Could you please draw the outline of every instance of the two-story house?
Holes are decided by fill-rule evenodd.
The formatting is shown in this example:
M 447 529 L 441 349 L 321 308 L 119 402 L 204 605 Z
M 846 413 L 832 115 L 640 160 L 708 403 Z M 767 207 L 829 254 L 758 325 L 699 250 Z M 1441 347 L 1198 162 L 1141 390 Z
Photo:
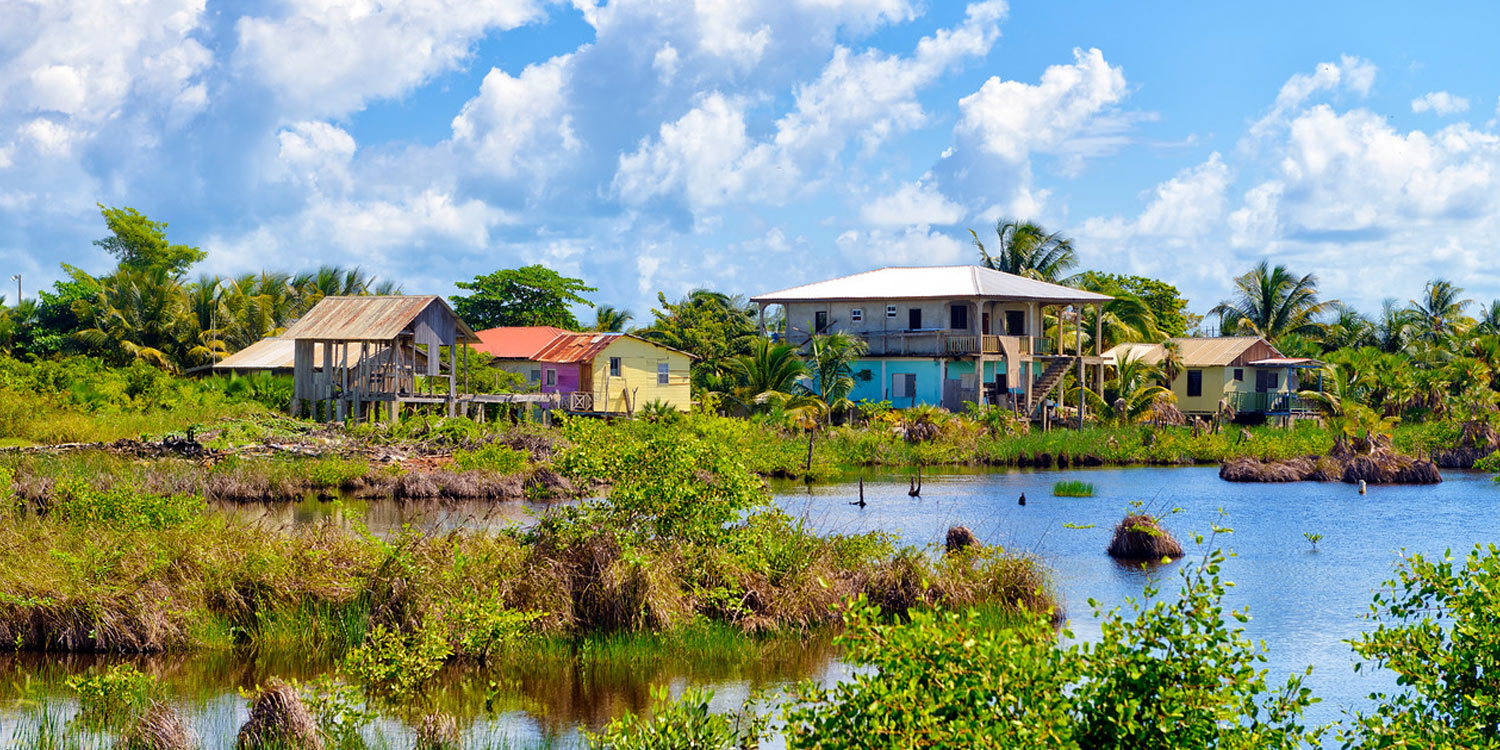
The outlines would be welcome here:
M 1063 326 L 1057 326 L 1055 339 L 1045 337 L 1043 314 L 1049 308 L 1074 316 L 1088 304 L 1100 308 L 1111 297 L 973 265 L 921 267 L 889 267 L 755 296 L 751 300 L 759 306 L 763 333 L 767 307 L 781 305 L 789 344 L 805 345 L 813 335 L 843 331 L 865 341 L 869 352 L 854 365 L 856 386 L 851 399 L 892 402 L 896 406 L 939 404 L 955 410 L 965 401 L 1007 404 L 1031 413 L 1070 370 L 1083 373 L 1085 365 L 1093 388 L 1104 379 L 1097 329 L 1092 336 L 1093 354 L 1080 357 L 1064 353 Z M 1065 342 L 1078 352 L 1076 341 Z

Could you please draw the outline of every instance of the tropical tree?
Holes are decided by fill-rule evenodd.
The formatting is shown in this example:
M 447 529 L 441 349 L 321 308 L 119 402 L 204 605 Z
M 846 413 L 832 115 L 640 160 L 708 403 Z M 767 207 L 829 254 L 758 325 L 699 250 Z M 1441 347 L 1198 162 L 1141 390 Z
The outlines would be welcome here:
M 1494 335 L 1500 335 L 1500 299 L 1492 301 L 1487 307 L 1482 308 L 1475 327 L 1476 332 Z
M 801 382 L 812 375 L 794 347 L 762 338 L 754 341 L 748 354 L 742 355 L 733 360 L 733 369 L 739 380 L 730 398 L 747 411 L 755 411 L 767 405 L 775 405 L 786 408 L 795 396 L 808 394 Z
M 1132 342 L 1155 342 L 1167 337 L 1159 327 L 1153 306 L 1110 275 L 1086 272 L 1074 277 L 1071 284 L 1078 288 L 1108 295 L 1112 298 L 1100 306 L 1084 305 L 1082 309 L 1084 334 L 1088 347 L 1093 346 L 1093 332 L 1099 329 L 1102 333 L 1101 351 L 1121 343 Z
M 677 302 L 668 302 L 663 294 L 658 294 L 659 307 L 652 310 L 654 320 L 650 326 L 636 331 L 642 337 L 692 354 L 696 358 L 691 368 L 694 390 L 708 392 L 725 389 L 725 382 L 734 378 L 736 371 L 734 363 L 737 357 L 750 353 L 752 344 L 758 338 L 755 309 L 741 298 L 698 288 Z
M 75 338 L 90 350 L 118 364 L 142 361 L 175 372 L 182 355 L 190 353 L 196 361 L 207 361 L 211 353 L 194 344 L 198 337 L 191 316 L 187 314 L 185 294 L 163 267 L 149 270 L 122 270 L 100 282 L 100 287 L 94 299 L 76 303 L 77 314 L 85 326 L 74 334 Z
M 1162 343 L 1163 353 L 1158 369 L 1160 375 L 1159 383 L 1168 389 L 1182 371 L 1184 367 L 1180 345 L 1178 341 L 1170 339 Z
M 1325 326 L 1321 343 L 1324 351 L 1372 346 L 1378 342 L 1376 327 L 1369 319 L 1357 312 L 1354 308 L 1340 304 L 1333 308 L 1336 313 L 1333 319 Z
M 809 355 L 807 363 L 816 391 L 829 408 L 829 419 L 836 412 L 842 412 L 852 407 L 854 403 L 848 398 L 854 389 L 853 364 L 869 349 L 865 341 L 843 332 L 813 336 L 809 343 Z
M 618 332 L 623 331 L 626 324 L 633 319 L 633 315 L 628 311 L 619 309 L 606 304 L 595 307 L 595 322 L 590 330 L 601 332 Z
M 1461 298 L 1463 290 L 1445 279 L 1433 279 L 1426 284 L 1420 298 L 1410 300 L 1410 306 L 1418 331 L 1418 336 L 1430 342 L 1440 342 L 1461 328 L 1465 322 L 1463 315 L 1464 310 L 1473 303 L 1470 299 Z
M 170 244 L 166 238 L 167 223 L 153 221 L 132 208 L 111 208 L 97 204 L 111 234 L 92 243 L 118 258 L 120 268 L 132 271 L 160 271 L 172 278 L 180 278 L 193 264 L 202 260 L 207 255 L 197 247 Z
M 1051 282 L 1060 281 L 1062 275 L 1077 265 L 1076 252 L 1070 239 L 1058 232 L 1048 232 L 1035 222 L 1005 219 L 997 222 L 995 229 L 998 240 L 995 254 L 991 254 L 973 229 L 969 230 L 980 253 L 982 265 L 989 268 Z
M 597 291 L 579 279 L 566 277 L 540 264 L 513 269 L 504 269 L 476 277 L 470 282 L 456 282 L 457 287 L 472 294 L 452 296 L 453 309 L 460 317 L 476 329 L 503 326 L 553 326 L 570 330 L 579 329 L 579 323 L 570 308 L 576 304 L 591 304 L 581 294 Z
M 1272 267 L 1263 260 L 1246 273 L 1235 279 L 1235 295 L 1210 309 L 1210 314 L 1219 315 L 1221 331 L 1227 334 L 1259 335 L 1273 342 L 1285 334 L 1296 333 L 1314 337 L 1321 335 L 1322 327 L 1315 319 L 1336 302 L 1318 300 L 1317 277 L 1311 273 L 1298 278 L 1283 265 Z
M 1381 313 L 1375 325 L 1375 335 L 1378 347 L 1385 352 L 1392 353 L 1404 350 L 1412 340 L 1415 330 L 1415 323 L 1413 315 L 1409 310 L 1400 307 L 1394 298 L 1383 299 Z
M 1083 391 L 1093 410 L 1104 420 L 1121 424 L 1132 424 L 1144 421 L 1149 418 L 1156 403 L 1174 398 L 1172 392 L 1160 385 L 1161 374 L 1156 368 L 1137 357 L 1127 353 L 1121 356 L 1116 363 L 1116 377 L 1103 397 L 1087 389 Z

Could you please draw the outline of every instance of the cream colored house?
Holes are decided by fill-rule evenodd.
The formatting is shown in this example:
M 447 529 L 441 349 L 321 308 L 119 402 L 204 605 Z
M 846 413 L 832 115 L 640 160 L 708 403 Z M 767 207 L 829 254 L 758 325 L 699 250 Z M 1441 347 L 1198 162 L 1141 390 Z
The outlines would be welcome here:
M 1173 338 L 1179 357 L 1179 371 L 1171 384 L 1178 408 L 1185 414 L 1207 415 L 1215 413 L 1221 400 L 1225 400 L 1237 414 L 1259 414 L 1281 416 L 1307 411 L 1295 394 L 1300 390 L 1321 390 L 1321 384 L 1315 371 L 1323 364 L 1313 359 L 1287 357 L 1261 337 L 1211 337 L 1207 338 Z M 1160 367 L 1166 356 L 1167 347 L 1163 344 L 1124 343 L 1107 350 L 1102 357 L 1112 366 L 1126 356 Z M 1303 382 L 1304 377 L 1312 377 L 1312 382 Z

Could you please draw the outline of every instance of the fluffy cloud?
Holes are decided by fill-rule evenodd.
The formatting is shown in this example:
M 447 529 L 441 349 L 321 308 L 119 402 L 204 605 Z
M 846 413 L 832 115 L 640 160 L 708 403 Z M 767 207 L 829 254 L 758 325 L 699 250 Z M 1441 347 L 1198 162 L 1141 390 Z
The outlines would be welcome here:
M 879 229 L 845 231 L 837 237 L 835 244 L 842 255 L 850 262 L 860 268 L 898 265 L 943 265 L 963 262 L 969 255 L 968 247 L 952 236 L 936 232 L 925 226 L 917 226 L 898 231 Z
M 984 55 L 999 36 L 998 24 L 1006 9 L 999 1 L 970 4 L 963 23 L 920 40 L 913 55 L 904 57 L 871 50 L 857 53 L 840 45 L 817 78 L 796 88 L 794 108 L 777 120 L 774 135 L 761 141 L 751 137 L 746 122 L 750 101 L 716 91 L 703 97 L 693 109 L 675 121 L 663 124 L 654 138 L 643 140 L 635 151 L 622 155 L 613 183 L 614 192 L 627 203 L 639 204 L 652 199 L 679 193 L 694 212 L 712 209 L 741 198 L 780 204 L 817 180 L 803 173 L 834 162 L 851 139 L 857 139 L 869 151 L 893 133 L 917 127 L 926 120 L 916 94 L 961 60 Z
M 437 74 L 454 68 L 470 56 L 472 43 L 489 32 L 514 28 L 541 19 L 544 14 L 539 0 L 287 0 L 284 13 L 275 17 L 245 16 L 235 24 L 238 37 L 237 63 L 276 95 L 289 117 L 336 116 L 361 109 L 368 100 L 400 96 Z
M 1367 96 L 1374 83 L 1377 73 L 1377 67 L 1367 60 L 1344 54 L 1338 62 L 1320 62 L 1311 74 L 1301 73 L 1293 74 L 1281 88 L 1270 111 L 1250 128 L 1250 136 L 1261 137 L 1283 123 L 1287 113 L 1295 110 L 1317 93 L 1341 90 L 1347 90 L 1361 97 Z
M 993 77 L 986 81 L 978 91 L 959 101 L 961 117 L 956 129 L 959 134 L 972 137 L 980 149 L 1010 162 L 1022 162 L 1033 152 L 1061 152 L 1096 121 L 1097 115 L 1123 98 L 1127 88 L 1122 70 L 1108 64 L 1099 49 L 1074 49 L 1075 64 L 1049 66 L 1036 85 Z
M 452 122 L 453 146 L 474 157 L 473 165 L 499 178 L 510 178 L 522 173 L 539 175 L 556 161 L 573 158 L 582 146 L 573 132 L 571 115 L 566 111 L 570 56 L 560 56 L 544 63 L 527 66 L 519 76 L 511 76 L 499 69 L 493 69 L 485 76 L 478 96 L 467 102 Z
M 949 200 L 938 191 L 935 185 L 919 181 L 903 185 L 893 193 L 879 197 L 865 204 L 861 210 L 861 216 L 868 225 L 884 227 L 901 227 L 915 225 L 950 225 L 958 222 L 963 216 L 962 207 Z
M 1424 113 L 1430 111 L 1443 116 L 1464 112 L 1468 110 L 1470 104 L 1468 99 L 1456 96 L 1446 91 L 1435 91 L 1411 100 L 1411 108 L 1414 113 Z

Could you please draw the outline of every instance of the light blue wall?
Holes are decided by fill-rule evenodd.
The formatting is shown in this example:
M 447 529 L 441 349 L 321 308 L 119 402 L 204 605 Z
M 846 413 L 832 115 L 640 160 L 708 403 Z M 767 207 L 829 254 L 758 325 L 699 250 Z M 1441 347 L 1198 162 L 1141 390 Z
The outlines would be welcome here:
M 892 378 L 896 373 L 911 373 L 916 375 L 916 403 L 937 405 L 941 403 L 943 364 L 941 360 L 929 358 L 867 358 L 857 361 L 852 368 L 855 375 L 855 387 L 850 396 L 853 401 L 872 401 L 893 400 L 893 406 L 902 407 L 911 405 L 911 399 L 902 398 L 899 403 L 889 397 Z M 972 360 L 948 360 L 946 372 L 948 378 L 957 379 L 974 371 Z M 984 367 L 987 382 L 992 381 L 996 373 L 1006 373 L 1005 362 L 987 362 Z M 862 372 L 869 372 L 868 379 L 862 378 Z M 884 363 L 884 378 L 882 378 L 882 363 Z

